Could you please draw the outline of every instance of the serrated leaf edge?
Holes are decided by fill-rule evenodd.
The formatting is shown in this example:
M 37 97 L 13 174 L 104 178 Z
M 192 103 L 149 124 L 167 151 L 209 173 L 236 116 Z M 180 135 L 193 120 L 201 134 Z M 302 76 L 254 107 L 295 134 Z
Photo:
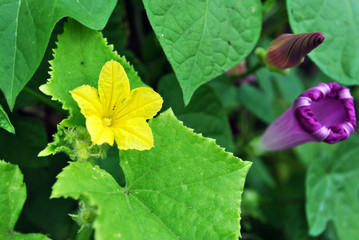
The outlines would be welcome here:
M 49 61 L 50 65 L 50 70 L 52 70 L 48 72 L 50 77 L 47 80 L 47 82 L 39 87 L 40 91 L 47 95 L 51 97 L 51 100 L 60 102 L 62 104 L 62 108 L 65 110 L 69 111 L 69 114 L 67 118 L 63 119 L 60 123 L 60 125 L 65 125 L 64 123 L 73 116 L 73 109 L 65 104 L 67 102 L 63 102 L 59 99 L 52 95 L 51 85 L 52 83 L 54 72 L 56 71 L 56 67 L 54 65 L 54 61 L 56 57 L 58 49 L 59 48 L 61 44 L 60 40 L 63 36 L 63 34 L 60 34 L 57 41 L 55 42 L 56 46 L 57 47 L 53 49 L 53 59 Z M 100 38 L 101 43 L 102 42 L 103 46 L 109 50 L 110 50 L 111 54 L 112 55 L 114 60 L 119 59 L 123 60 L 124 62 L 128 63 L 129 67 L 129 68 L 126 72 L 128 76 L 130 74 L 136 77 L 140 78 L 137 71 L 136 72 L 133 66 L 130 62 L 128 62 L 125 56 L 120 56 L 116 50 L 114 50 L 114 48 L 113 44 L 108 44 L 107 38 L 103 37 L 103 36 L 102 32 L 98 31 L 96 31 L 96 37 Z M 67 25 L 66 26 L 65 24 L 64 31 L 65 33 Z

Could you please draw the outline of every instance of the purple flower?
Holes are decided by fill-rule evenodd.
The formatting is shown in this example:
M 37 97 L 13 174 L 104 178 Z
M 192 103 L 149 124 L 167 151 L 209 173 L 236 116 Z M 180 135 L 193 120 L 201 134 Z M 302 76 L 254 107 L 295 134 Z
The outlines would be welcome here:
M 314 141 L 319 142 L 323 141 L 332 144 L 347 139 L 354 131 L 356 124 L 356 119 L 353 99 L 348 88 L 339 85 L 334 82 L 332 83 L 321 83 L 301 94 L 290 108 L 278 118 L 267 128 L 259 142 L 258 148 L 262 151 L 278 151 L 288 149 L 304 143 Z
M 303 61 L 304 57 L 323 42 L 325 37 L 323 33 L 317 32 L 312 33 L 292 34 L 285 34 L 281 35 L 273 41 L 269 48 L 265 57 L 267 64 L 268 64 L 277 68 L 282 69 L 293 67 L 297 66 Z

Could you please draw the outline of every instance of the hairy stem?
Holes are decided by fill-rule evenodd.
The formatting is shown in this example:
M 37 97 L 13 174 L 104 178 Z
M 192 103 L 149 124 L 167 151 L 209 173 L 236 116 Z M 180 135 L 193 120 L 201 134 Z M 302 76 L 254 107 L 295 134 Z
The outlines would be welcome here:
M 76 240 L 89 240 L 91 238 L 93 231 L 92 227 L 88 226 L 86 226 L 82 228 L 78 233 L 76 237 Z

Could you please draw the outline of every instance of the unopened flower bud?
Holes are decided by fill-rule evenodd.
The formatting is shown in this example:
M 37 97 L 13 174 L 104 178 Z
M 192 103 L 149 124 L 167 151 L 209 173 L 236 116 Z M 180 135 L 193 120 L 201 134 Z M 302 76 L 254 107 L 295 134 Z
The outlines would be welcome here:
M 80 201 L 79 208 L 76 214 L 69 214 L 72 218 L 80 227 L 79 233 L 83 228 L 87 227 L 90 227 L 92 223 L 93 223 L 97 216 L 97 208 L 94 206 L 92 206 L 83 201 Z
M 289 68 L 297 66 L 304 60 L 304 57 L 323 42 L 325 38 L 324 34 L 317 32 L 312 33 L 292 34 L 285 34 L 281 35 L 273 41 L 268 50 L 265 57 L 266 63 L 271 66 L 281 69 Z

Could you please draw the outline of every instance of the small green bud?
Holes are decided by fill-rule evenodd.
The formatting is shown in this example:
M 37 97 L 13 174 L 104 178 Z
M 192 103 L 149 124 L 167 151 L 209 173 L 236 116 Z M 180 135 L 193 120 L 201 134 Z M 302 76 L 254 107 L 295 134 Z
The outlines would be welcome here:
M 97 217 L 97 208 L 86 203 L 87 202 L 81 201 L 80 204 L 79 208 L 75 214 L 69 214 L 76 223 L 80 226 L 80 230 L 85 227 L 89 227 Z
M 109 144 L 98 145 L 92 144 L 90 136 L 86 128 L 82 127 L 77 127 L 65 128 L 58 125 L 58 132 L 55 136 L 54 142 L 48 145 L 47 148 L 40 152 L 38 156 L 45 156 L 59 152 L 65 152 L 72 160 L 79 161 L 90 161 L 95 158 L 99 158 L 103 159 L 106 158 L 107 149 L 109 148 Z

